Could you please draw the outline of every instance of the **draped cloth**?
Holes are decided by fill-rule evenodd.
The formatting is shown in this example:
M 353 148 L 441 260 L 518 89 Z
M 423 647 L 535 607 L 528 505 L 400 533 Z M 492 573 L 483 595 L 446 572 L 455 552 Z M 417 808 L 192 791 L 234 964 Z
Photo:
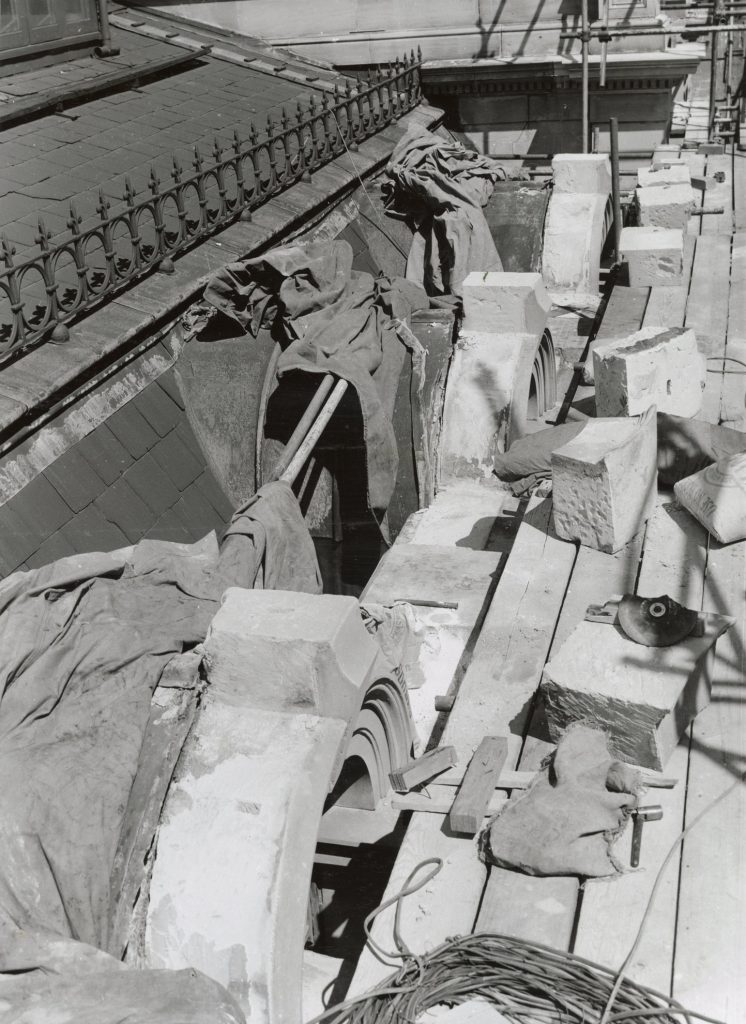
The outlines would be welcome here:
M 151 709 L 151 698 L 170 660 L 203 641 L 226 587 L 261 585 L 318 593 L 322 589 L 313 545 L 295 498 L 287 483 L 270 484 L 235 515 L 220 550 L 213 532 L 194 545 L 147 540 L 120 551 L 71 556 L 30 572 L 17 572 L 0 583 L 0 911 L 0 1015 L 5 1022 L 113 1024 L 124 1019 L 133 1024 L 228 1024 L 244 1020 L 230 996 L 198 972 L 132 971 L 107 953 L 112 907 L 118 895 L 110 881 Z
M 411 281 L 372 275 L 352 270 L 353 251 L 344 239 L 330 242 L 295 244 L 276 249 L 264 256 L 223 267 L 206 286 L 204 299 L 239 323 L 255 337 L 261 327 L 275 325 L 286 344 L 278 363 L 278 377 L 293 370 L 319 374 L 331 373 L 353 384 L 362 414 L 367 464 L 368 504 L 373 511 L 384 512 L 393 493 L 398 467 L 398 454 L 391 418 L 398 377 L 393 381 L 386 372 L 388 350 L 402 347 L 396 332 L 396 321 L 430 304 L 422 288 Z
M 633 808 L 642 785 L 639 772 L 612 758 L 607 745 L 607 735 L 602 731 L 582 722 L 569 727 L 563 735 L 552 758 L 524 794 L 508 802 L 481 837 L 483 857 L 487 862 L 538 876 L 573 875 L 584 877 L 601 877 L 620 873 L 623 869 L 613 852 L 613 844 L 623 829 Z
M 420 126 L 412 125 L 396 146 L 387 167 L 389 190 L 398 210 L 412 214 L 416 230 L 407 262 L 406 278 L 423 285 L 428 295 L 461 294 L 464 278 L 472 271 L 502 271 L 502 264 L 483 211 L 497 181 L 507 180 L 508 174 L 491 158 L 466 149 L 457 142 L 450 142 Z

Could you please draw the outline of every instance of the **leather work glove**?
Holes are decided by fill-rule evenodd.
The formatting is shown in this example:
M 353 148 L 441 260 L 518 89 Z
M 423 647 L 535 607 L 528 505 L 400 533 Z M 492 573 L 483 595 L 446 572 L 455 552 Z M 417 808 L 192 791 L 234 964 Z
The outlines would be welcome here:
M 578 722 L 567 729 L 550 759 L 525 793 L 508 803 L 481 835 L 481 851 L 484 862 L 534 875 L 575 875 L 583 877 L 600 877 L 619 873 L 624 869 L 613 855 L 612 847 L 636 804 L 642 781 L 639 773 L 611 757 L 604 731 Z

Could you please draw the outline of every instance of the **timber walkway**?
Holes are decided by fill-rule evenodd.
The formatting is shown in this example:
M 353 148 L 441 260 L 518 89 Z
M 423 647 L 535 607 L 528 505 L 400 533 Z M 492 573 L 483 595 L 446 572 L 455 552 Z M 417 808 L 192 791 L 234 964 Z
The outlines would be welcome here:
M 383 900 L 397 893 L 414 867 L 427 857 L 443 858 L 441 873 L 401 905 L 401 933 L 413 952 L 428 951 L 452 935 L 489 931 L 541 942 L 619 969 L 631 947 L 662 861 L 680 831 L 746 769 L 746 697 L 744 639 L 746 632 L 746 542 L 718 545 L 675 501 L 671 492 L 662 491 L 646 530 L 615 556 L 565 542 L 552 533 L 551 497 L 531 497 L 488 606 L 440 742 L 455 745 L 462 761 L 467 760 L 484 735 L 508 735 L 510 751 L 506 769 L 535 770 L 551 747 L 536 694 L 544 667 L 593 603 L 602 603 L 612 594 L 633 590 L 645 596 L 666 593 L 687 606 L 734 616 L 737 624 L 717 643 L 712 701 L 687 731 L 664 771 L 679 784 L 654 796 L 664 809 L 664 819 L 646 830 L 639 870 L 612 881 L 592 881 L 581 887 L 575 878 L 535 878 L 481 864 L 475 841 L 449 833 L 444 813 L 414 812 Z M 746 785 L 741 785 L 688 836 L 668 865 L 629 973 L 631 978 L 677 998 L 686 1006 L 734 1024 L 746 1021 L 746 972 L 742 968 L 746 940 Z M 744 427 L 746 382 L 746 348 L 746 155 L 707 155 L 684 153 L 694 172 L 711 178 L 722 170 L 726 180 L 707 191 L 707 206 L 723 205 L 723 214 L 690 219 L 685 284 L 682 288 L 614 289 L 599 335 L 611 339 L 647 325 L 691 326 L 710 361 L 701 419 Z M 358 995 L 392 972 L 366 948 L 361 958 L 348 995 Z M 373 928 L 373 937 L 386 949 L 392 949 L 393 907 L 380 915 Z M 576 403 L 593 391 L 580 389 Z

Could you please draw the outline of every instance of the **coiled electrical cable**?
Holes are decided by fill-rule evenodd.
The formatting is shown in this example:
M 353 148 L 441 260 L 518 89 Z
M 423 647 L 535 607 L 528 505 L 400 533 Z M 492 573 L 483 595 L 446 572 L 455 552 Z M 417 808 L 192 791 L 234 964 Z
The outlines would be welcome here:
M 673 998 L 630 980 L 626 975 L 637 950 L 664 873 L 677 848 L 711 811 L 746 781 L 746 772 L 741 773 L 685 827 L 671 846 L 658 871 L 635 939 L 622 967 L 615 971 L 570 953 L 512 937 L 486 932 L 450 939 L 428 953 L 417 956 L 408 949 L 400 933 L 400 913 L 403 899 L 425 886 L 443 866 L 439 858 L 424 859 L 409 875 L 401 890 L 369 914 L 364 925 L 370 947 L 381 961 L 404 960 L 399 970 L 370 991 L 327 1009 L 307 1024 L 415 1024 L 426 1011 L 438 1005 L 453 1005 L 477 998 L 492 1004 L 511 1024 L 673 1024 L 701 1022 L 719 1024 L 723 1021 L 686 1008 Z M 391 905 L 396 905 L 393 933 L 398 952 L 384 950 L 370 935 L 373 920 Z
M 414 1024 L 426 1011 L 440 1004 L 452 1005 L 476 998 L 486 1001 L 514 1024 L 598 1024 L 614 987 L 617 972 L 563 951 L 497 934 L 481 933 L 449 940 L 424 956 L 408 958 L 400 970 L 363 996 L 335 1006 L 316 1018 L 334 1024 Z M 626 979 L 615 994 L 613 1014 L 608 1017 L 609 1024 L 640 1021 L 650 1024 L 694 1024 L 695 1019 L 721 1024 L 710 1018 L 687 1010 L 673 999 Z

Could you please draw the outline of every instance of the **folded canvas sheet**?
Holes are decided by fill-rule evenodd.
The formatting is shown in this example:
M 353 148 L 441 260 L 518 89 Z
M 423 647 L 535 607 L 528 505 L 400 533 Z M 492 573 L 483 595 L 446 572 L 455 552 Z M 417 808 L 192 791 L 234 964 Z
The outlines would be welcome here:
M 174 998 L 180 983 L 165 972 L 125 973 L 119 961 L 79 950 L 79 944 L 106 950 L 112 904 L 117 896 L 109 881 L 149 716 L 152 695 L 170 659 L 203 640 L 226 587 L 240 585 L 320 592 L 320 577 L 312 542 L 290 486 L 278 482 L 267 486 L 234 516 L 221 550 L 213 533 L 194 545 L 145 540 L 130 549 L 69 557 L 34 571 L 15 573 L 0 584 L 0 822 L 0 1002 L 4 1020 L 44 1020 L 43 1015 L 24 1017 L 24 1005 L 60 1005 L 71 1021 L 85 1021 L 89 1001 L 109 992 L 103 1003 L 95 1002 L 97 1024 L 123 1020 L 185 1021 L 193 1018 L 180 1012 L 187 992 L 193 990 L 196 1008 L 208 1005 L 219 988 L 195 975 L 182 984 L 183 997 Z M 223 993 L 204 1021 L 240 1019 L 219 1009 L 232 1003 Z M 100 967 L 109 980 L 87 977 Z M 165 1012 L 173 995 L 174 1017 Z M 85 981 L 74 978 L 84 969 Z

